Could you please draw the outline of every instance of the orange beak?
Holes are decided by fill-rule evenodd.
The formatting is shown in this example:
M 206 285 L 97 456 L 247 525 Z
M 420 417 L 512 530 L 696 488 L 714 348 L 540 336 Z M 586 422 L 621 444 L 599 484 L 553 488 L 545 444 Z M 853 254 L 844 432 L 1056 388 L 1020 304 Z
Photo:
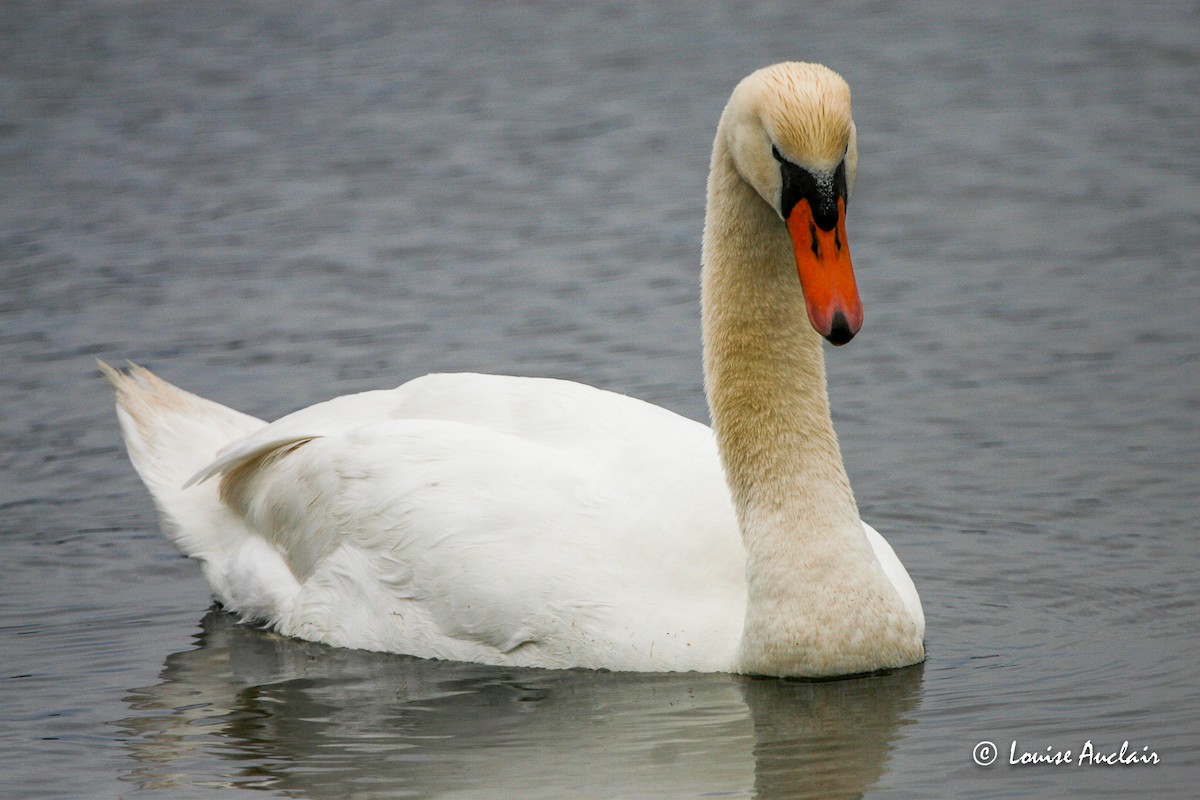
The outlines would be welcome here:
M 806 198 L 796 202 L 787 219 L 787 227 L 793 244 L 794 252 L 809 319 L 815 330 L 835 345 L 845 344 L 860 330 L 863 319 L 863 309 L 856 285 L 845 232 L 845 201 L 838 198 L 838 224 L 830 231 L 821 230 L 815 223 L 811 207 Z

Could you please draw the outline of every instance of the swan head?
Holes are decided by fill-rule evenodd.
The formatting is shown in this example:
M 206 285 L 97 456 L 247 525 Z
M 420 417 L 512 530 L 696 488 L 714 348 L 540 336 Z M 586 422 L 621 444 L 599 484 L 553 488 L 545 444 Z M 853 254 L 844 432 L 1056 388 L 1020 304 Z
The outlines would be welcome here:
M 839 74 L 821 65 L 789 61 L 762 69 L 745 78 L 735 89 L 723 115 L 720 129 L 737 172 L 778 215 L 791 240 L 809 319 L 815 330 L 835 345 L 846 344 L 862 327 L 863 309 L 856 287 L 845 230 L 846 207 L 855 180 L 857 164 L 856 133 L 850 110 L 850 89 Z

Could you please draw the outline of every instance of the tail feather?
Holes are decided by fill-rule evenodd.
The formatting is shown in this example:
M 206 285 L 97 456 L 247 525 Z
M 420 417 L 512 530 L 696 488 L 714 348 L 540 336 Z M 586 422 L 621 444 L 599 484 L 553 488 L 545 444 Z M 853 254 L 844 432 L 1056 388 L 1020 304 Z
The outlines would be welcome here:
M 249 534 L 243 521 L 221 503 L 215 483 L 185 486 L 190 478 L 214 460 L 222 448 L 264 427 L 266 422 L 181 390 L 132 362 L 124 372 L 98 361 L 100 371 L 116 391 L 116 409 L 126 446 L 133 465 L 150 491 L 161 517 L 164 532 L 183 553 L 206 562 L 223 560 L 223 556 L 236 550 Z

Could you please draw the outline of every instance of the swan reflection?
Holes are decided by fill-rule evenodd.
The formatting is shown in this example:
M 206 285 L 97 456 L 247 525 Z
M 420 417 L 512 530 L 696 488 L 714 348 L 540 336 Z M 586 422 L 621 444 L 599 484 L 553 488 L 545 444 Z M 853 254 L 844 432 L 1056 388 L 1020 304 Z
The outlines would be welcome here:
M 644 674 L 499 668 L 338 649 L 283 637 L 237 624 L 233 617 L 215 609 L 204 618 L 196 648 L 168 656 L 160 683 L 129 692 L 130 716 L 116 723 L 125 733 L 134 763 L 124 778 L 143 789 L 222 788 L 266 789 L 301 797 L 691 797 L 857 797 L 877 783 L 887 770 L 890 753 L 919 700 L 923 673 L 920 665 L 881 676 L 813 683 L 709 674 Z

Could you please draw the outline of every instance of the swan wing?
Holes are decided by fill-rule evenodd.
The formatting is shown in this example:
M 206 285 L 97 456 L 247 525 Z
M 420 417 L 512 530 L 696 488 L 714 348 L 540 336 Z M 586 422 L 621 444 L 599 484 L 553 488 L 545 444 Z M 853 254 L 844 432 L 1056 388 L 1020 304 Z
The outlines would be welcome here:
M 873 551 L 887 577 L 900 596 L 905 607 L 915 620 L 920 636 L 924 637 L 925 621 L 921 601 L 913 580 L 887 540 L 870 525 L 863 521 L 863 527 Z
M 277 616 L 281 632 L 341 645 L 490 663 L 595 666 L 623 669 L 729 669 L 733 661 L 745 611 L 744 555 L 710 429 L 645 402 L 565 381 L 473 375 L 434 375 L 392 390 L 344 397 L 292 414 L 228 447 L 197 479 L 220 476 L 220 498 L 284 558 L 302 589 Z

